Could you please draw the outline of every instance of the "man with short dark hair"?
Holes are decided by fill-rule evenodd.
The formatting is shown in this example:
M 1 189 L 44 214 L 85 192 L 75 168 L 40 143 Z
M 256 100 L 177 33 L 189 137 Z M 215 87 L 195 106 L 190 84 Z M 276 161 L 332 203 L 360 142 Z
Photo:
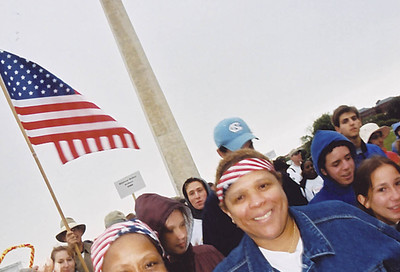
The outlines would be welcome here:
M 357 167 L 361 162 L 361 161 L 374 155 L 378 155 L 386 157 L 385 153 L 377 146 L 372 144 L 364 143 L 360 136 L 360 129 L 362 125 L 361 118 L 359 113 L 357 109 L 352 106 L 342 105 L 335 109 L 332 118 L 332 123 L 334 126 L 336 131 L 340 133 L 350 140 L 354 145 L 356 149 L 356 155 L 355 160 Z

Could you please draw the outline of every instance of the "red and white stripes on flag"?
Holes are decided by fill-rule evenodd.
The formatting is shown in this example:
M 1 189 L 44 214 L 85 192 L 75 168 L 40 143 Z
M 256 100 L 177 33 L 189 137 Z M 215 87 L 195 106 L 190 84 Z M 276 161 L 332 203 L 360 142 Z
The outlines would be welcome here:
M 78 93 L 72 95 L 38 98 L 19 100 L 12 100 L 15 108 L 32 144 L 36 145 L 53 142 L 55 145 L 61 160 L 64 163 L 89 153 L 117 148 L 132 148 L 139 149 L 133 134 L 125 128 L 120 126 L 116 120 L 109 116 L 103 113 L 101 109 L 94 104 L 85 100 L 83 96 Z
M 115 148 L 132 148 L 139 149 L 133 134 L 125 128 L 121 126 L 111 117 L 102 112 L 95 104 L 85 100 L 83 96 L 59 78 L 37 64 L 6 51 L 0 50 L 0 73 L 12 102 L 32 144 L 54 143 L 63 164 L 85 154 Z

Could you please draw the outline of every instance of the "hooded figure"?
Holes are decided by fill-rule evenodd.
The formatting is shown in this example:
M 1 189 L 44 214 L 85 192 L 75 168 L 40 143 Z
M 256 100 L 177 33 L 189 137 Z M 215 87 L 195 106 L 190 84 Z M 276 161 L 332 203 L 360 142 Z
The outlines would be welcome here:
M 192 204 L 188 196 L 187 191 L 187 185 L 193 182 L 198 182 L 202 184 L 204 188 L 206 193 L 206 197 L 209 195 L 210 189 L 207 182 L 204 180 L 200 178 L 197 178 L 193 177 L 186 180 L 182 187 L 182 192 L 191 211 L 194 219 L 202 219 L 202 215 L 203 209 L 196 209 Z
M 399 144 L 397 143 L 400 141 L 400 137 L 399 133 L 400 129 L 400 122 L 399 122 L 392 124 L 392 128 L 394 133 L 396 137 L 396 139 L 392 144 L 392 151 L 400 155 L 399 149 L 398 148 Z
M 324 181 L 324 186 L 315 196 L 311 201 L 310 204 L 312 204 L 328 200 L 340 200 L 355 206 L 357 205 L 355 194 L 352 185 L 344 185 L 340 184 L 326 173 L 326 171 L 321 171 L 321 169 L 325 169 L 326 156 L 332 152 L 336 148 L 342 146 L 348 147 L 353 161 L 355 157 L 355 147 L 347 138 L 338 132 L 327 130 L 318 130 L 314 137 L 311 146 L 311 153 L 315 169 L 318 175 L 322 177 Z M 355 170 L 355 166 L 354 166 L 353 174 Z M 325 172 L 325 175 L 322 173 Z
M 176 200 L 161 196 L 157 194 L 144 194 L 137 198 L 135 209 L 137 218 L 149 225 L 152 229 L 158 233 L 162 244 L 166 252 L 167 256 L 166 264 L 168 271 L 179 272 L 189 272 L 193 271 L 200 272 L 212 271 L 214 268 L 223 258 L 222 254 L 211 245 L 192 246 L 190 241 L 193 225 L 193 218 L 188 207 Z M 174 234 L 175 230 L 166 228 L 167 220 L 170 220 L 170 216 L 174 216 L 176 211 L 180 211 L 184 219 L 185 229 L 182 231 L 185 232 L 185 237 L 180 236 L 179 241 L 171 241 L 169 237 Z M 176 243 L 180 244 L 185 243 L 183 253 L 179 254 L 174 253 L 176 247 Z M 176 228 L 183 229 L 180 225 Z
M 192 234 L 191 243 L 194 245 L 198 245 L 203 244 L 203 236 L 202 221 L 203 209 L 207 198 L 210 192 L 210 189 L 206 181 L 200 178 L 192 177 L 186 180 L 182 187 L 182 192 L 190 209 L 194 219 L 193 231 Z

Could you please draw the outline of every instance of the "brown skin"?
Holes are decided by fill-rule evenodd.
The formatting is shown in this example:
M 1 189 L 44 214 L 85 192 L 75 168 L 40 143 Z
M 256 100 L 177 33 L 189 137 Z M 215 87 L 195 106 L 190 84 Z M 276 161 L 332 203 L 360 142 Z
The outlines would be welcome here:
M 247 149 L 241 149 L 234 152 L 229 153 L 226 157 L 221 160 L 217 168 L 215 185 L 217 185 L 219 180 L 224 172 L 230 167 L 240 161 L 247 158 L 255 158 L 264 159 L 269 161 L 269 159 L 264 155 L 259 152 L 258 152 L 253 149 L 245 148 Z M 271 173 L 276 176 L 279 181 L 281 182 L 281 178 L 280 173 L 274 172 Z
M 260 170 L 251 172 L 239 178 L 226 192 L 225 198 L 220 204 L 221 208 L 233 219 L 240 228 L 244 229 L 253 238 L 257 245 L 267 249 L 280 251 L 293 252 L 297 245 L 298 240 L 300 236 L 299 231 L 293 219 L 289 216 L 287 199 L 282 187 L 281 178 L 279 173 Z M 248 149 L 241 149 L 230 154 L 219 163 L 216 175 L 216 185 L 226 170 L 241 160 L 249 158 L 256 158 L 268 160 L 266 156 L 254 150 Z
M 305 178 L 310 179 L 315 179 L 317 176 L 318 175 L 315 170 L 313 166 L 313 165 L 312 161 L 308 160 L 304 163 L 304 165 L 302 173 Z
M 253 171 L 241 177 L 234 183 L 229 188 L 226 192 L 224 200 L 224 211 L 235 223 L 240 228 L 249 235 L 256 244 L 261 247 L 273 251 L 294 252 L 300 236 L 299 231 L 294 221 L 290 216 L 288 212 L 288 202 L 280 182 L 272 173 L 266 170 Z
M 112 243 L 105 255 L 103 264 L 102 271 L 106 272 L 110 271 L 114 272 L 118 272 L 122 271 L 127 272 L 133 272 L 152 271 L 165 272 L 167 271 L 161 256 L 151 241 L 145 235 L 136 233 L 130 233 L 122 236 Z

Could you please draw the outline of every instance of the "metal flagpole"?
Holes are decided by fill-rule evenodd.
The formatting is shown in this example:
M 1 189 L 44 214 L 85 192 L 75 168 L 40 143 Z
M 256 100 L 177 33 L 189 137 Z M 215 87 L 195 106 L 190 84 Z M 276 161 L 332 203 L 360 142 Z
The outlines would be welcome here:
M 2 78 L 0 74 L 0 84 L 9 106 L 19 127 L 30 150 L 40 171 L 53 200 L 65 226 L 67 231 L 71 230 L 67 222 L 57 199 L 48 179 L 46 174 L 36 153 L 27 135 L 25 130 L 22 125 L 17 113 L 16 112 Z M 74 247 L 79 259 L 81 262 L 85 271 L 90 272 L 89 271 L 78 247 L 76 243 Z
M 128 16 L 121 0 L 100 0 L 112 31 L 117 43 L 124 62 L 136 91 L 158 147 L 169 174 L 175 184 L 177 193 L 182 195 L 181 190 L 183 183 L 188 177 L 199 176 L 198 171 L 184 140 L 163 93 L 153 72 L 143 49 Z

